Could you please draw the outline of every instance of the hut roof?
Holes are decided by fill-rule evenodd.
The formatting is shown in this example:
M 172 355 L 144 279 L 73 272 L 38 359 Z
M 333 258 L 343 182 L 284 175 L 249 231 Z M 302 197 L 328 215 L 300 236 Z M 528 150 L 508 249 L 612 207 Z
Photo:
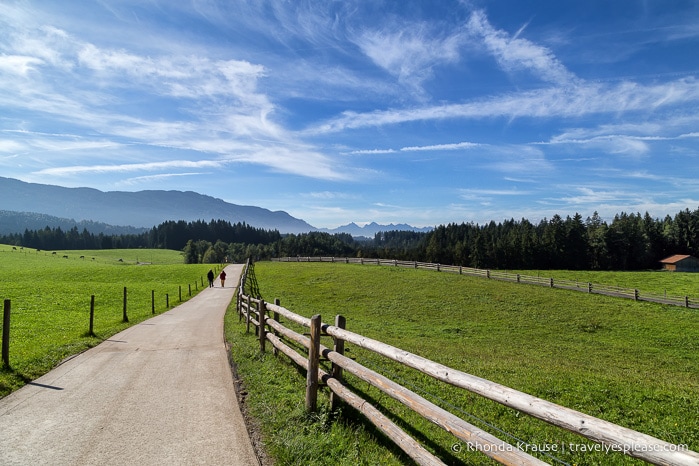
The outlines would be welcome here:
M 668 257 L 660 261 L 661 263 L 670 264 L 674 264 L 686 259 L 692 257 L 691 255 L 674 255 L 669 257 Z

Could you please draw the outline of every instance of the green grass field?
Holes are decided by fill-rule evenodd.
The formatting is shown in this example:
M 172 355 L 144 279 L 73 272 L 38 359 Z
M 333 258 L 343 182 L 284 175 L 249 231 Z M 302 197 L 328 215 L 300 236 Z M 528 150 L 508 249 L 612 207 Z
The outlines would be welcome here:
M 699 450 L 699 312 L 695 310 L 431 271 L 365 265 L 272 263 L 263 261 L 254 267 L 265 300 L 282 299 L 282 305 L 306 317 L 319 312 L 330 323 L 336 313 L 347 316 L 347 328 L 458 369 L 689 448 Z M 151 290 L 155 290 L 156 314 L 166 310 L 165 297 L 168 293 L 170 307 L 178 304 L 180 286 L 183 300 L 188 299 L 188 285 L 196 294 L 210 265 L 183 265 L 180 251 L 148 250 L 60 251 L 38 251 L 0 245 L 0 298 L 12 300 L 10 367 L 0 369 L 0 397 L 46 372 L 66 357 L 94 346 L 123 328 L 151 317 Z M 405 455 L 349 408 L 330 413 L 321 398 L 321 411 L 311 416 L 304 411 L 305 376 L 282 356 L 260 355 L 257 342 L 232 313 L 226 316 L 227 337 L 232 343 L 232 355 L 247 390 L 246 407 L 261 425 L 267 447 L 279 464 L 410 464 Z M 516 444 L 519 439 L 534 445 L 581 445 L 587 442 L 515 411 L 438 382 L 350 345 L 348 354 L 470 422 Z M 347 376 L 347 384 L 382 409 L 448 464 L 495 464 L 483 456 L 470 451 L 450 436 L 366 384 Z M 625 277 L 644 285 L 628 285 L 616 274 L 587 276 L 574 272 L 581 281 L 633 287 L 655 292 L 671 286 L 662 280 L 688 281 L 671 293 L 691 295 L 699 274 L 640 273 Z M 626 457 L 564 450 L 553 454 L 565 464 L 592 465 L 644 464 Z M 90 295 L 95 295 L 95 336 L 88 336 Z M 122 322 L 123 288 L 127 286 L 129 323 Z M 570 279 L 574 278 L 557 271 L 550 276 Z
M 10 348 L 10 366 L 0 369 L 0 397 L 45 373 L 66 357 L 96 345 L 105 339 L 131 325 L 152 317 L 152 291 L 154 291 L 156 313 L 161 313 L 179 303 L 181 286 L 183 301 L 189 299 L 189 286 L 193 295 L 203 288 L 201 281 L 211 265 L 184 265 L 181 252 L 165 250 L 117 250 L 83 251 L 38 251 L 0 245 L 0 299 L 11 301 Z M 95 295 L 94 336 L 88 334 L 91 296 Z M 128 323 L 123 322 L 123 287 L 127 287 L 127 309 Z
M 653 436 L 699 451 L 699 311 L 569 291 L 430 271 L 363 265 L 259 262 L 254 269 L 264 299 L 281 299 L 282 306 L 307 317 L 320 312 L 324 322 L 332 322 L 336 313 L 347 317 L 347 328 L 446 365 Z M 305 380 L 302 372 L 289 364 L 284 356 L 260 355 L 255 337 L 244 333 L 244 325 L 229 315 L 227 325 L 234 358 L 249 395 L 245 405 L 262 423 L 267 445 L 280 464 L 401 464 L 410 462 L 348 407 L 340 415 L 323 410 L 311 418 L 303 413 Z M 348 349 L 357 361 L 386 375 L 467 421 L 515 444 L 521 440 L 537 446 L 557 446 L 558 451 L 542 459 L 553 464 L 618 465 L 646 463 L 621 455 L 571 450 L 590 443 L 579 437 L 467 392 L 447 385 L 352 346 Z M 458 444 L 453 437 L 408 411 L 364 382 L 348 377 L 351 387 L 391 413 L 392 418 L 448 464 L 496 464 Z M 653 274 L 642 277 L 651 289 L 654 277 L 664 278 L 672 274 Z M 596 275 L 594 282 L 605 283 L 605 275 Z

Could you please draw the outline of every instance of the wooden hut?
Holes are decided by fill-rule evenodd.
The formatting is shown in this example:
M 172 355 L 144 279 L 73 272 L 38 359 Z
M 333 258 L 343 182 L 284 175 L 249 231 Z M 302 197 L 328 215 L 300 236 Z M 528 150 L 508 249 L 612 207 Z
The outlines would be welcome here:
M 699 272 L 699 259 L 690 255 L 674 255 L 660 261 L 663 266 L 663 270 L 682 272 Z

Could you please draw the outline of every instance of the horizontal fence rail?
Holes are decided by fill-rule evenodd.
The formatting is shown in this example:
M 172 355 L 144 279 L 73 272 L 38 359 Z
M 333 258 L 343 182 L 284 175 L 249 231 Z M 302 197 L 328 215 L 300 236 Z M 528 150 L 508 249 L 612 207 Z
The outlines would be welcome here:
M 279 305 L 278 299 L 273 304 L 244 293 L 248 265 L 242 275 L 238 288 L 237 309 L 240 321 L 245 319 L 248 333 L 252 324 L 260 343 L 260 350 L 264 352 L 268 341 L 273 345 L 275 354 L 280 351 L 307 371 L 306 408 L 315 411 L 319 379 L 331 390 L 331 401 L 337 396 L 358 410 L 419 464 L 444 464 L 367 402 L 349 390 L 342 382 L 343 370 L 374 386 L 420 415 L 501 464 L 512 465 L 539 465 L 547 463 L 470 424 L 386 377 L 344 356 L 344 343 L 350 343 L 416 370 L 437 380 L 479 395 L 606 446 L 605 451 L 619 452 L 658 465 L 699 465 L 699 454 L 679 445 L 672 444 L 648 435 L 596 418 L 470 374 L 443 365 L 414 354 L 345 329 L 344 318 L 337 315 L 334 325 L 322 323 L 319 314 L 307 319 Z M 280 317 L 310 330 L 310 336 L 300 334 L 281 324 Z M 333 349 L 320 345 L 320 334 L 334 338 L 335 345 Z M 331 375 L 318 367 L 320 356 L 333 364 Z M 292 342 L 307 349 L 307 356 L 300 354 L 286 342 Z
M 683 307 L 688 308 L 699 308 L 699 299 L 682 296 L 675 296 L 661 295 L 643 292 L 637 289 L 575 281 L 517 274 L 502 271 L 415 261 L 408 261 L 368 258 L 328 257 L 313 256 L 272 258 L 271 261 L 282 262 L 322 262 L 373 265 L 390 266 L 430 270 L 482 277 L 490 279 L 543 286 L 552 288 L 565 289 L 609 296 Z

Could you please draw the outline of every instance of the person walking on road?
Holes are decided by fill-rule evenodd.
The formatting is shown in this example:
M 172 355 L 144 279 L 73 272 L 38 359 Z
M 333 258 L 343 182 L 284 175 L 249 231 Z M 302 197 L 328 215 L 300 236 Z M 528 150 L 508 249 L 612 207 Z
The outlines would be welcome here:
M 221 286 L 224 287 L 226 276 L 226 275 L 225 271 L 222 271 L 219 277 L 221 282 Z
M 209 270 L 207 276 L 209 284 L 209 287 L 214 287 L 214 280 L 215 276 L 213 270 Z

